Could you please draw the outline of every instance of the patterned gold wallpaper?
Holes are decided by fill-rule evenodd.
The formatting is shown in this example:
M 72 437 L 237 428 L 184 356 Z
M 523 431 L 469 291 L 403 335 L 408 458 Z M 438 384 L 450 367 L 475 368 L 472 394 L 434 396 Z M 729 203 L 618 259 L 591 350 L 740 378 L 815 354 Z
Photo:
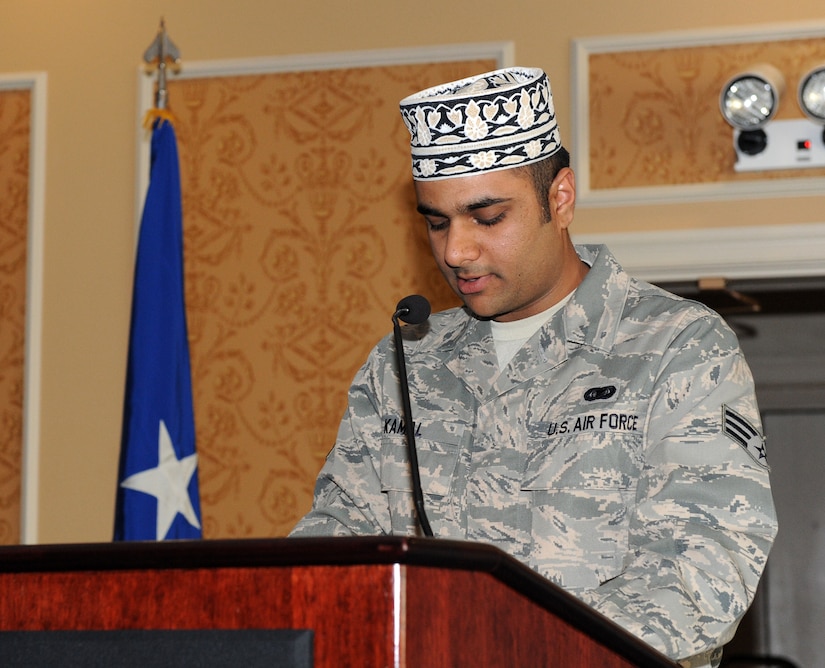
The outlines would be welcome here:
M 391 329 L 390 315 L 399 298 L 414 291 L 427 295 L 437 310 L 457 303 L 434 268 L 414 202 L 409 173 L 408 137 L 397 111 L 397 101 L 409 93 L 434 84 L 495 68 L 493 60 L 171 80 L 170 105 L 176 116 L 183 184 L 187 296 L 205 537 L 283 536 L 309 507 L 314 479 L 335 437 L 350 380 L 372 345 Z M 813 63 L 825 61 L 825 44 L 821 39 L 799 40 L 589 54 L 590 188 L 599 189 L 714 182 L 752 177 L 734 173 L 730 131 L 716 108 L 720 86 L 730 75 L 754 62 L 770 61 L 784 71 L 789 85 L 777 118 L 801 117 L 793 95 L 797 80 Z M 28 170 L 30 101 L 26 91 L 0 91 L 0 543 L 19 542 Z M 760 174 L 760 179 L 800 176 L 798 170 Z M 805 176 L 824 175 L 825 170 L 805 170 Z
M 796 86 L 802 75 L 825 60 L 825 39 L 793 39 L 762 42 L 589 54 L 589 83 L 590 183 L 593 190 L 647 186 L 692 184 L 755 179 L 824 176 L 825 169 L 779 170 L 754 174 L 734 172 L 735 155 L 732 143 L 732 131 L 719 112 L 718 101 L 721 88 L 731 76 L 756 63 L 768 62 L 779 68 L 785 77 L 787 85 L 776 118 L 804 118 L 796 103 Z
M 0 90 L 0 544 L 14 544 L 20 541 L 21 475 L 26 287 L 30 122 L 30 92 L 26 90 Z
M 315 476 L 334 441 L 351 379 L 375 342 L 391 330 L 391 315 L 398 300 L 413 291 L 425 294 L 437 309 L 457 303 L 431 261 L 423 224 L 414 210 L 407 132 L 397 111 L 397 101 L 411 92 L 445 81 L 496 68 L 493 60 L 363 68 L 180 80 L 169 83 L 170 106 L 177 118 L 184 204 L 186 292 L 205 538 L 283 536 L 310 506 Z

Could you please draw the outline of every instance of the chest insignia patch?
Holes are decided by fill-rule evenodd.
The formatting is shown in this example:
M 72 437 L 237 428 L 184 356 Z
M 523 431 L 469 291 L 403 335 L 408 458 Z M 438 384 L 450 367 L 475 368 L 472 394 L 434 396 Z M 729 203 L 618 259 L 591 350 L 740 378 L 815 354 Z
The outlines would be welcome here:
M 593 401 L 610 399 L 612 397 L 616 394 L 617 388 L 612 385 L 602 387 L 594 387 L 586 390 L 583 396 L 584 400 L 589 402 Z

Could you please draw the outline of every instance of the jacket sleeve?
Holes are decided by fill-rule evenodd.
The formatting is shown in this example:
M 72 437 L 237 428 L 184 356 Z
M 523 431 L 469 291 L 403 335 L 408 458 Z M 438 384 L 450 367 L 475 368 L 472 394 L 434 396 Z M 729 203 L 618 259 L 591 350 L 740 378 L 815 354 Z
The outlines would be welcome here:
M 718 655 L 717 648 L 731 639 L 740 620 L 751 603 L 777 529 L 760 421 L 751 374 L 742 356 L 735 336 L 717 316 L 709 314 L 691 321 L 674 340 L 662 360 L 656 377 L 646 424 L 645 462 L 630 520 L 630 546 L 621 575 L 580 596 L 601 612 L 673 659 L 686 659 L 685 665 L 702 665 L 707 659 L 692 661 L 688 657 Z
M 312 508 L 291 531 L 290 536 L 319 536 L 378 535 L 390 533 L 390 520 L 386 497 L 381 491 L 380 462 L 381 425 L 378 388 L 385 341 L 373 350 L 364 366 L 359 370 L 349 390 L 347 408 L 340 425 L 335 445 L 328 455 L 322 469 L 317 478 Z

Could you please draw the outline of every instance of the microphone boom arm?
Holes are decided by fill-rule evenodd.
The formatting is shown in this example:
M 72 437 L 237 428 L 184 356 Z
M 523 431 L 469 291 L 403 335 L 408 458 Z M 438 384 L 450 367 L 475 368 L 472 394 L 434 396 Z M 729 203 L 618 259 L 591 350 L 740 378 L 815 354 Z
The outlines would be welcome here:
M 398 367 L 402 398 L 403 418 L 408 450 L 408 456 L 412 479 L 412 487 L 413 499 L 420 526 L 425 536 L 432 537 L 433 533 L 426 514 L 420 477 L 415 439 L 415 433 L 409 391 L 407 373 L 400 326 L 398 319 L 411 311 L 410 307 L 405 306 L 403 300 L 392 317 L 396 356 Z M 427 304 L 427 312 L 422 321 L 429 315 L 429 304 Z

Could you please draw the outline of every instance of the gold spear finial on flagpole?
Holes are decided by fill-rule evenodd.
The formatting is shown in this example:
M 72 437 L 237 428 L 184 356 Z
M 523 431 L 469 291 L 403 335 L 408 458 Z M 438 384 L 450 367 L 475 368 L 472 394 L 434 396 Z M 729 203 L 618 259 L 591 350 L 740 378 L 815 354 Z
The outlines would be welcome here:
M 148 112 L 146 120 L 151 123 L 152 119 L 160 117 L 171 121 L 171 113 L 167 111 L 168 98 L 167 87 L 167 70 L 171 69 L 174 74 L 180 71 L 181 58 L 179 49 L 169 37 L 166 31 L 165 22 L 161 17 L 158 31 L 154 39 L 143 55 L 143 60 L 147 65 L 145 69 L 147 74 L 157 73 L 157 77 L 155 93 L 155 107 Z

